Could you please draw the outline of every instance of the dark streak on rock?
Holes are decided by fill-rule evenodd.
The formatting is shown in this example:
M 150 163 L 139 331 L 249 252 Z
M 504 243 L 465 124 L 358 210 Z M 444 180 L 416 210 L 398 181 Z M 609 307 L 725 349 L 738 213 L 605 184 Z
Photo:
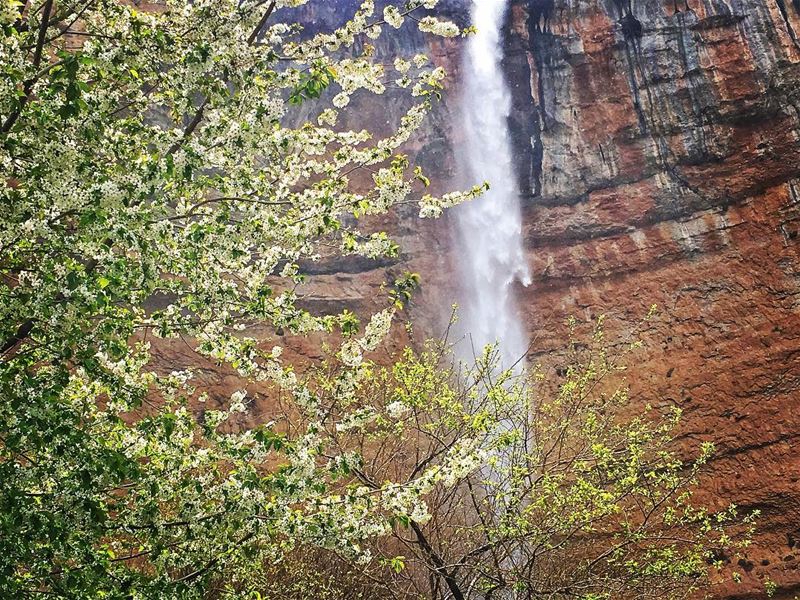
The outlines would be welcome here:
M 643 37 L 643 27 L 641 22 L 634 16 L 632 12 L 629 12 L 618 21 L 622 28 L 623 35 L 626 40 L 635 42 L 636 44 Z
M 386 268 L 397 264 L 403 259 L 372 259 L 360 256 L 347 256 L 332 260 L 308 261 L 302 261 L 299 266 L 301 274 L 308 275 L 358 274 Z
M 705 31 L 720 28 L 731 27 L 736 25 L 744 20 L 746 16 L 738 14 L 721 14 L 707 17 L 699 21 L 690 27 L 691 30 L 696 31 Z M 776 0 L 781 4 L 784 0 Z
M 800 42 L 799 42 L 793 27 L 789 19 L 785 2 L 785 0 L 775 0 L 778 6 L 783 20 L 790 36 L 796 48 L 800 49 Z M 797 5 L 797 0 L 795 0 L 795 8 Z
M 549 24 L 554 8 L 554 0 L 529 0 L 528 4 L 529 24 L 533 25 L 532 30 L 536 30 L 540 32 L 550 32 Z

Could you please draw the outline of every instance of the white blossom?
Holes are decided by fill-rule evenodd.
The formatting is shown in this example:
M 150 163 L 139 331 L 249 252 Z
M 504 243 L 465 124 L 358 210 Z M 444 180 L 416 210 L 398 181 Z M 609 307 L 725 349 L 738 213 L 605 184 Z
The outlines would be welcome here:
M 397 7 L 392 5 L 390 5 L 384 8 L 383 16 L 385 21 L 391 26 L 396 29 L 400 28 L 403 24 L 404 18 Z
M 445 37 L 453 37 L 460 34 L 460 29 L 453 23 L 451 21 L 441 20 L 433 16 L 427 16 L 420 19 L 419 24 L 420 31 L 426 32 Z
M 396 419 L 400 418 L 410 410 L 410 407 L 404 403 L 400 401 L 394 401 L 388 404 L 387 404 L 385 408 L 387 413 L 391 418 Z
M 348 105 L 350 101 L 350 95 L 344 92 L 341 92 L 334 97 L 332 103 L 338 108 L 342 108 Z

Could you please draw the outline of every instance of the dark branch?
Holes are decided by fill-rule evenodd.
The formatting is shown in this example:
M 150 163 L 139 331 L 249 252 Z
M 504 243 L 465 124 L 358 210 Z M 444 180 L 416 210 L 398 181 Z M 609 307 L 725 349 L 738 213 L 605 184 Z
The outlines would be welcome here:
M 41 62 L 44 47 L 46 39 L 46 35 L 53 6 L 53 0 L 46 0 L 44 7 L 38 32 L 37 43 L 34 51 L 33 62 L 34 69 L 38 70 Z M 17 121 L 32 92 L 33 87 L 37 80 L 36 75 L 26 81 L 23 85 L 23 95 L 19 102 L 17 109 L 10 114 L 0 129 L 4 133 L 8 133 Z

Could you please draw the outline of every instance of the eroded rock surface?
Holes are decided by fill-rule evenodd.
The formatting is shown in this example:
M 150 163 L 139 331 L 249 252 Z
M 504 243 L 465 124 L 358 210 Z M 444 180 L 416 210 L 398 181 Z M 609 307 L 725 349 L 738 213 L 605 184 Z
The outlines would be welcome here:
M 715 590 L 719 598 L 759 598 L 760 584 L 767 576 L 779 584 L 778 598 L 793 598 L 800 590 L 800 264 L 798 237 L 800 210 L 800 15 L 797 4 L 782 0 L 648 1 L 531 0 L 515 3 L 508 37 L 507 72 L 515 91 L 514 116 L 521 185 L 526 194 L 525 237 L 535 284 L 519 291 L 525 319 L 541 353 L 563 344 L 562 322 L 567 314 L 588 319 L 604 312 L 619 335 L 631 330 L 654 302 L 662 309 L 645 333 L 647 352 L 628 374 L 640 402 L 679 405 L 685 412 L 686 441 L 713 440 L 719 453 L 705 486 L 708 496 L 762 511 L 758 537 L 747 558 L 739 566 L 745 581 Z

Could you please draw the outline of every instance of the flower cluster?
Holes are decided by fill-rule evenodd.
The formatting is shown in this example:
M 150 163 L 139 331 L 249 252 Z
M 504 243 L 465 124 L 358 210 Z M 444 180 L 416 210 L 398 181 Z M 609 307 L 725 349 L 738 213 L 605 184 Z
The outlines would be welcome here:
M 370 494 L 330 492 L 325 428 L 320 411 L 320 392 L 305 383 L 275 344 L 283 336 L 346 334 L 339 355 L 345 371 L 328 383 L 340 406 L 353 406 L 370 370 L 364 354 L 375 350 L 392 325 L 393 309 L 373 314 L 360 337 L 347 331 L 348 315 L 317 314 L 302 304 L 303 266 L 333 252 L 377 258 L 396 255 L 399 249 L 384 232 L 368 230 L 362 219 L 419 199 L 420 180 L 401 149 L 423 123 L 444 74 L 420 55 L 393 65 L 406 80 L 404 110 L 388 135 L 359 128 L 358 115 L 342 115 L 358 96 L 384 94 L 391 79 L 364 41 L 381 34 L 373 0 L 365 0 L 341 27 L 307 36 L 287 19 L 303 1 L 165 0 L 146 11 L 128 2 L 67 2 L 6 0 L 0 7 L 0 274 L 0 341 L 4 349 L 0 368 L 3 483 L 19 501 L 3 523 L 30 523 L 26 538 L 2 556 L 0 596 L 17 597 L 19 588 L 62 594 L 64 581 L 75 581 L 68 597 L 115 595 L 122 581 L 133 597 L 171 597 L 176 586 L 200 584 L 209 572 L 229 569 L 234 579 L 246 556 L 255 561 L 278 557 L 297 539 L 355 554 L 360 540 L 386 531 L 385 507 Z M 239 423 L 256 393 L 294 402 L 287 414 L 312 415 L 307 425 L 286 435 L 268 423 L 242 432 Z M 414 26 L 407 14 L 436 4 L 435 0 L 386 7 L 382 15 L 389 27 Z M 475 193 L 471 192 L 421 200 L 420 212 L 429 217 Z M 347 431 L 366 427 L 373 415 L 354 407 L 340 418 Z M 218 367 L 239 391 L 221 398 L 208 371 Z M 419 30 L 453 36 L 453 25 L 422 17 Z M 415 502 L 399 483 L 400 506 Z M 16 538 L 20 532 L 0 529 L 0 537 Z M 334 458 L 341 472 L 355 463 Z M 176 583 L 177 573 L 200 574 Z M 220 559 L 205 570 L 209 555 Z
M 432 16 L 427 16 L 420 19 L 419 26 L 420 31 L 428 32 L 437 35 L 445 37 L 453 37 L 459 35 L 461 32 L 458 26 L 450 21 L 442 20 Z

